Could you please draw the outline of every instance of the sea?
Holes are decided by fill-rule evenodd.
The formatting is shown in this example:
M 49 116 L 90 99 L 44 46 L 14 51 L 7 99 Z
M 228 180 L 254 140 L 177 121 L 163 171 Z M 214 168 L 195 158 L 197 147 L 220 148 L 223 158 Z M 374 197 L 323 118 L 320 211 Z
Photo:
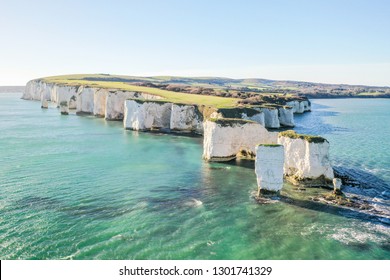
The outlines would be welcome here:
M 122 123 L 89 116 L 60 115 L 58 108 L 40 109 L 40 102 L 21 100 L 21 93 L 0 93 L 0 259 L 114 259 L 161 260 L 172 259 L 209 260 L 294 259 L 303 260 L 322 259 L 390 259 L 390 130 L 390 99 L 312 99 L 312 112 L 295 116 L 297 132 L 321 135 L 329 140 L 332 164 L 344 172 L 354 175 L 361 185 L 346 187 L 345 192 L 362 197 L 375 207 L 369 211 L 336 206 L 313 200 L 316 195 L 331 192 L 327 189 L 309 188 L 303 189 L 285 183 L 280 195 L 263 202 L 255 200 L 257 185 L 252 161 L 242 160 L 226 163 L 208 163 L 202 160 L 202 138 L 170 134 L 149 133 L 124 130 Z

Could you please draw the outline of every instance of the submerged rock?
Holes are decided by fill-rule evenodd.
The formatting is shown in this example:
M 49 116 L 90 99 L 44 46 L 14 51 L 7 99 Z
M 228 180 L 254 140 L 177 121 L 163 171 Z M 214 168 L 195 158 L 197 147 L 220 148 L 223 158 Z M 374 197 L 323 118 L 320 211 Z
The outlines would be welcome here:
M 340 206 L 362 210 L 369 210 L 373 209 L 372 205 L 371 205 L 366 201 L 360 199 L 356 197 L 348 197 L 342 194 L 337 194 L 333 192 L 330 193 L 317 196 L 319 197 L 315 197 L 311 200 L 316 201 L 323 202 L 328 204 Z

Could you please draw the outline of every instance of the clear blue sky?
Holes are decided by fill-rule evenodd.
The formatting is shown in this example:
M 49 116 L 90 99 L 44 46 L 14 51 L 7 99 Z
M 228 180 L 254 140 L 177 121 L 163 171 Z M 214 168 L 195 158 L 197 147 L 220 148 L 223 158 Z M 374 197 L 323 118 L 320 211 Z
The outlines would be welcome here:
M 390 85 L 390 1 L 369 0 L 365 1 L 353 0 L 297 1 L 201 0 L 85 1 L 80 0 L 54 1 L 40 1 L 0 0 L 0 85 L 21 85 L 34 78 L 52 75 L 76 73 L 105 73 L 131 75 L 169 75 L 247 77 L 377 85 Z

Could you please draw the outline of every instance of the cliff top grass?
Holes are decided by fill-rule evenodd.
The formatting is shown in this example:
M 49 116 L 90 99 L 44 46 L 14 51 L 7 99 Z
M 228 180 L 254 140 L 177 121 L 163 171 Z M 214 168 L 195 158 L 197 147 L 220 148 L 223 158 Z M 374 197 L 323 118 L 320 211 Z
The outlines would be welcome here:
M 256 122 L 249 120 L 242 119 L 238 118 L 210 118 L 209 121 L 214 122 L 221 125 L 222 126 L 230 126 L 234 124 L 241 124 L 256 123 Z
M 134 85 L 119 81 L 102 81 L 98 80 L 101 75 L 96 75 L 96 80 L 85 80 L 83 79 L 85 75 L 72 75 L 68 76 L 56 76 L 39 79 L 45 82 L 50 83 L 73 86 L 84 86 L 129 91 L 145 93 L 162 97 L 165 101 L 175 103 L 197 105 L 201 105 L 212 106 L 218 108 L 231 108 L 237 106 L 238 98 L 229 98 L 213 96 L 184 93 L 165 90 L 157 88 L 147 87 Z M 89 79 L 93 79 L 94 75 L 88 75 Z
M 136 102 L 137 103 L 141 104 L 146 103 L 155 103 L 166 104 L 170 104 L 171 102 L 164 99 L 150 99 L 134 98 L 130 98 L 126 100 L 131 100 Z
M 260 111 L 249 107 L 238 107 L 234 108 L 219 108 L 218 111 L 219 112 L 223 115 L 224 118 L 237 118 L 235 119 L 241 118 L 241 116 L 243 113 L 247 115 L 249 117 L 251 117 L 260 113 L 262 113 Z
M 111 81 L 131 83 L 144 82 L 170 84 L 180 84 L 186 86 L 196 86 L 215 89 L 217 91 L 229 91 L 236 90 L 242 92 L 251 92 L 262 96 L 265 94 L 272 95 L 285 101 L 300 100 L 304 100 L 308 97 L 349 97 L 353 96 L 366 97 L 390 97 L 390 87 L 366 86 L 359 85 L 333 84 L 325 84 L 309 82 L 295 81 L 280 81 L 255 78 L 245 79 L 235 79 L 223 77 L 201 77 L 167 76 L 137 76 L 115 75 L 102 73 L 100 74 L 80 74 L 66 75 L 44 78 L 45 79 L 58 79 L 96 81 Z M 270 99 L 264 103 L 277 103 Z M 226 97 L 237 97 L 235 96 L 230 96 L 226 95 Z
M 310 143 L 324 143 L 325 141 L 328 142 L 325 138 L 318 136 L 301 134 L 297 134 L 295 131 L 291 130 L 287 130 L 279 133 L 279 137 L 288 137 L 294 139 L 302 139 L 309 142 Z

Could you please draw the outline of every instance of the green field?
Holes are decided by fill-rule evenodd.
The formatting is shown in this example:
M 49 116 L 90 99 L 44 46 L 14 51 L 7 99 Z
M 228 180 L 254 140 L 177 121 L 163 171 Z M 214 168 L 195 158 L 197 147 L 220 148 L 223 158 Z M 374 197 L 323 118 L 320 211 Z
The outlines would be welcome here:
M 138 77 L 98 75 L 69 75 L 67 76 L 58 76 L 43 78 L 44 82 L 68 85 L 97 87 L 101 88 L 114 89 L 146 93 L 159 96 L 170 102 L 188 104 L 204 105 L 219 108 L 224 108 L 235 107 L 239 99 L 235 98 L 227 98 L 214 96 L 191 94 L 177 92 L 148 87 L 132 85 L 121 81 L 113 81 L 97 80 L 100 79 L 107 79 L 107 77 L 114 79 L 125 79 L 129 81 L 140 81 L 157 82 L 164 79 L 162 78 L 159 79 L 155 77 L 151 78 L 143 78 Z M 87 77 L 89 80 L 85 80 Z M 91 79 L 97 79 L 95 80 L 90 80 Z
M 343 97 L 390 97 L 390 87 L 378 87 L 343 85 L 337 85 L 289 81 L 279 81 L 263 79 L 236 79 L 220 77 L 194 77 L 172 76 L 152 76 L 148 77 L 102 74 L 74 74 L 68 75 L 47 77 L 40 79 L 53 83 L 73 85 L 83 85 L 93 87 L 97 87 L 147 93 L 160 96 L 169 102 L 210 106 L 218 108 L 229 108 L 238 106 L 238 101 L 245 106 L 255 103 L 256 105 L 272 102 L 279 97 L 284 101 L 289 98 L 296 98 L 298 95 L 311 98 L 322 97 L 322 98 Z M 201 90 L 197 93 L 190 90 Z M 177 90 L 175 86 L 182 89 Z M 244 102 L 243 99 L 250 100 Z

